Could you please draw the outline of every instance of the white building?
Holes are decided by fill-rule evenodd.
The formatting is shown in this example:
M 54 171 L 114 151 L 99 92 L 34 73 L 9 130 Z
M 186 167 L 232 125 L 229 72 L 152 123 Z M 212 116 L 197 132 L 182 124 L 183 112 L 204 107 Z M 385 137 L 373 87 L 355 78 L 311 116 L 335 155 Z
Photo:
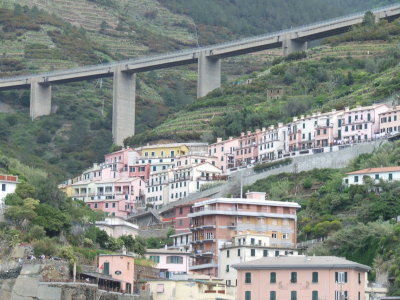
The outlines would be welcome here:
M 118 238 L 123 235 L 131 235 L 133 238 L 137 236 L 139 228 L 138 226 L 119 217 L 108 217 L 103 221 L 96 221 L 95 223 L 96 227 L 100 229 L 100 230 L 104 230 L 108 235 L 114 238 Z
M 9 175 L 0 175 L 0 221 L 2 221 L 3 217 L 4 209 L 5 205 L 4 203 L 4 199 L 7 195 L 15 192 L 18 183 L 18 178 L 17 176 Z
M 259 149 L 258 154 L 259 158 L 257 159 L 260 161 L 272 160 L 280 158 L 288 151 L 287 138 L 287 126 L 284 126 L 283 123 L 279 123 L 277 127 L 271 125 L 267 130 L 263 127 L 261 131 L 256 131 L 258 142 Z
M 298 250 L 293 248 L 288 248 L 272 247 L 269 236 L 262 234 L 241 234 L 233 237 L 231 242 L 224 243 L 220 249 L 218 273 L 218 277 L 225 280 L 226 285 L 231 286 L 237 286 L 237 273 L 236 269 L 232 268 L 232 265 L 244 262 L 255 260 L 264 257 L 270 257 L 286 255 L 298 255 Z
M 379 182 L 379 180 L 390 181 L 400 181 L 400 166 L 394 166 L 392 167 L 388 167 L 372 168 L 364 169 L 348 173 L 346 178 L 344 178 L 344 183 L 347 185 L 360 185 L 364 184 L 364 177 L 368 177 L 375 181 L 375 182 Z

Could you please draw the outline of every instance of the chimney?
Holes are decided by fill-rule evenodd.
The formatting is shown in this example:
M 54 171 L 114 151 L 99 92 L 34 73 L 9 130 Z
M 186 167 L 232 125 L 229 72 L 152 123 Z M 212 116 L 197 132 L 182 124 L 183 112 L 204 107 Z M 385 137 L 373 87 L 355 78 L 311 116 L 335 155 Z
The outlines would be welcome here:
M 293 117 L 293 122 L 296 122 L 298 119 L 298 117 Z
M 246 134 L 244 132 L 241 132 L 241 137 L 242 137 Z
M 230 135 L 229 140 L 232 140 L 234 138 L 231 136 Z
M 301 115 L 300 119 L 304 119 L 304 115 Z
M 247 131 L 247 135 L 251 135 L 251 131 Z
M 256 129 L 256 133 L 260 133 L 262 131 L 260 129 Z
M 217 143 L 218 143 L 222 142 L 222 138 L 218 137 L 220 138 L 217 138 Z
M 278 123 L 278 127 L 283 127 L 283 123 Z
M 335 113 L 336 111 L 336 109 L 332 109 L 332 111 L 330 112 Z
M 347 112 L 351 109 L 349 107 L 345 107 L 345 111 Z
M 246 194 L 246 198 L 248 199 L 259 200 L 263 200 L 263 202 L 266 198 L 266 193 L 264 192 L 247 192 Z
M 266 128 L 264 127 L 262 127 L 262 131 L 265 132 Z

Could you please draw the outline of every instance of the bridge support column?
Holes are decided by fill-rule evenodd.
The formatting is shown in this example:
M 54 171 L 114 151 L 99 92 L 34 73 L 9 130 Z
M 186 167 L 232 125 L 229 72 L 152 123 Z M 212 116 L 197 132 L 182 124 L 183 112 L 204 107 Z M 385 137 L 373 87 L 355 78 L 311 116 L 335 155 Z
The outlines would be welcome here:
M 283 55 L 286 56 L 290 54 L 295 52 L 299 52 L 307 50 L 307 42 L 304 42 L 295 40 L 288 38 L 287 38 L 283 40 Z
M 129 72 L 123 72 L 118 66 L 114 72 L 113 83 L 113 108 L 112 131 L 114 143 L 117 145 L 123 145 L 124 138 L 134 135 L 135 131 L 135 102 L 136 80 L 136 74 Z
M 219 58 L 206 57 L 205 53 L 201 53 L 198 59 L 198 76 L 197 97 L 200 98 L 206 96 L 210 92 L 215 89 L 221 87 L 221 62 Z
M 47 84 L 41 83 L 36 79 L 32 79 L 31 85 L 30 102 L 30 115 L 33 120 L 40 116 L 47 115 L 51 114 L 51 85 Z

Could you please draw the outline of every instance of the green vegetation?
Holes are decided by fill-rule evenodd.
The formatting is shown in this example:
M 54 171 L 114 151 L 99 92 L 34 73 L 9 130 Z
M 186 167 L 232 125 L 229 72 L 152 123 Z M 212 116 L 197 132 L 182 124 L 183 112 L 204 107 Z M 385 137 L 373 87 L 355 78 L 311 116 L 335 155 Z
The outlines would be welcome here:
M 257 172 L 264 172 L 274 168 L 289 164 L 293 161 L 292 160 L 291 158 L 286 158 L 282 160 L 281 160 L 264 163 L 258 164 L 254 167 L 254 171 Z
M 274 200 L 293 201 L 298 202 L 302 207 L 298 214 L 298 240 L 303 241 L 323 237 L 328 237 L 324 243 L 310 251 L 319 254 L 344 256 L 349 259 L 375 267 L 373 273 L 389 271 L 390 276 L 396 276 L 396 281 L 391 290 L 392 294 L 400 289 L 400 277 L 398 272 L 400 260 L 400 248 L 398 244 L 400 225 L 395 224 L 395 219 L 400 213 L 400 204 L 398 200 L 400 189 L 400 182 L 374 182 L 369 178 L 364 178 L 364 185 L 354 185 L 347 187 L 342 183 L 346 172 L 352 171 L 362 168 L 400 165 L 400 142 L 385 143 L 373 153 L 361 155 L 344 170 L 318 169 L 308 172 L 279 174 L 257 182 L 253 185 L 245 188 L 245 190 L 262 191 L 266 192 L 269 198 Z

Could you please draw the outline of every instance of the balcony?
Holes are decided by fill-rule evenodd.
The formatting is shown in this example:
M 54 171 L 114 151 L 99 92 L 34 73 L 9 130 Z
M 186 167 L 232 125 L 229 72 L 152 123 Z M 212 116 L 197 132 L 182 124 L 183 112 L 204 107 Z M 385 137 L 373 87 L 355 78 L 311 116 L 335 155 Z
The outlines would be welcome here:
M 222 244 L 221 249 L 233 247 L 256 247 L 254 248 L 261 247 L 271 247 L 272 245 L 270 243 L 264 242 L 260 244 L 261 243 L 253 243 L 249 242 L 241 243 L 235 241 L 233 242 L 226 242 Z
M 191 254 L 192 257 L 211 257 L 215 255 L 214 251 L 210 250 L 202 251 L 204 250 L 195 250 L 194 253 Z
M 211 261 L 211 262 L 203 264 L 200 264 L 189 266 L 189 269 L 190 271 L 195 270 L 205 269 L 210 268 L 214 268 L 218 267 L 218 264 L 213 261 Z

